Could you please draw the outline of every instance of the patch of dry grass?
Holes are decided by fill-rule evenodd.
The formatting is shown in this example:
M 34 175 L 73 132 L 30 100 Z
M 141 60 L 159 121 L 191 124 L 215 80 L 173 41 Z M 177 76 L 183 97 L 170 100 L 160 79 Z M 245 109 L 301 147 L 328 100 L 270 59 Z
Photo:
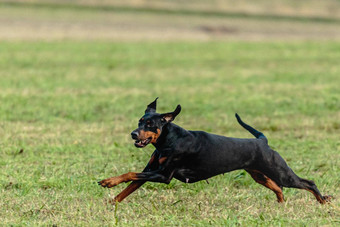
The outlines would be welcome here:
M 339 18 L 335 15 L 340 15 L 337 11 L 339 2 L 330 0 L 324 1 L 310 1 L 306 4 L 288 1 L 259 1 L 255 3 L 251 1 L 230 2 L 216 1 L 212 4 L 202 1 L 195 2 L 161 1 L 134 1 L 128 2 L 114 1 L 92 4 L 92 1 L 76 1 L 71 4 L 67 1 L 62 3 L 54 1 L 37 1 L 17 3 L 1 3 L 0 14 L 0 40 L 63 40 L 67 39 L 86 40 L 117 40 L 121 41 L 142 40 L 198 40 L 202 41 L 213 40 L 249 40 L 253 41 L 266 40 L 339 40 L 340 35 L 339 28 Z

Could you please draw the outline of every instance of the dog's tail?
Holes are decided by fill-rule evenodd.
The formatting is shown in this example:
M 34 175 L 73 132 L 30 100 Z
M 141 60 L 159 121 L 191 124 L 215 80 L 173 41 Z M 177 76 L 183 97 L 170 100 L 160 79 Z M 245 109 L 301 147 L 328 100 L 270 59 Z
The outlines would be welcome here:
M 258 131 L 252 127 L 243 122 L 240 117 L 237 113 L 235 113 L 235 117 L 236 117 L 239 124 L 247 130 L 253 135 L 257 138 L 260 139 L 262 139 L 266 141 L 267 144 L 268 142 L 268 141 L 266 137 L 262 132 Z

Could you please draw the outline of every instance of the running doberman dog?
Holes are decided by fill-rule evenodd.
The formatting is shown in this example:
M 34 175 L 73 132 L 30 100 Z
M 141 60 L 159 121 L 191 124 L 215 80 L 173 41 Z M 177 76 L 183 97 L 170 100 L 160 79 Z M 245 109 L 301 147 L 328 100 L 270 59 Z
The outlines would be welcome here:
M 123 182 L 133 181 L 130 185 L 114 198 L 114 201 L 120 202 L 147 181 L 163 183 L 167 184 L 174 178 L 186 183 L 193 183 L 198 181 L 205 180 L 216 175 L 240 169 L 245 169 L 257 183 L 261 184 L 276 193 L 278 203 L 284 202 L 284 197 L 282 191 L 283 187 L 304 189 L 311 192 L 315 197 L 319 203 L 323 204 L 331 200 L 331 196 L 322 196 L 318 189 L 313 181 L 300 178 L 288 166 L 282 157 L 268 146 L 268 141 L 264 134 L 243 122 L 237 113 L 235 115 L 239 124 L 249 131 L 257 139 L 249 139 L 233 138 L 216 135 L 201 131 L 188 131 L 178 126 L 172 122 L 182 109 L 180 105 L 172 112 L 162 114 L 156 113 L 156 104 L 158 97 L 153 102 L 148 105 L 144 116 L 139 120 L 138 128 L 131 133 L 132 139 L 135 139 L 135 147 L 142 148 L 151 143 L 156 148 L 143 172 L 139 173 L 130 172 L 116 177 L 113 177 L 97 182 L 103 187 L 111 188 Z

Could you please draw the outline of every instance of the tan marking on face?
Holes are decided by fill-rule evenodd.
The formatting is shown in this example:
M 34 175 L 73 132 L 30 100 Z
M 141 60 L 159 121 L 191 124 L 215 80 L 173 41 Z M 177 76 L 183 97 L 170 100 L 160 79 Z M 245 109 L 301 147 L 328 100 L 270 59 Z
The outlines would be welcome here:
M 139 134 L 140 134 L 139 138 L 140 140 L 144 140 L 150 138 L 151 138 L 151 142 L 150 140 L 151 143 L 156 143 L 157 140 L 160 135 L 161 132 L 160 129 L 157 129 L 157 133 L 155 133 L 151 131 L 147 131 L 141 130 Z

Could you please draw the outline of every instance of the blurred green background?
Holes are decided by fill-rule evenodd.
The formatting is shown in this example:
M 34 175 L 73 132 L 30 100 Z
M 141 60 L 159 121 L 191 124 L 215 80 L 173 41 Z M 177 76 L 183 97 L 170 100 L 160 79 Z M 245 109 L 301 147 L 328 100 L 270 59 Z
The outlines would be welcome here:
M 340 222 L 339 208 L 340 166 L 340 0 L 307 1 L 273 0 L 233 1 L 229 0 L 117 1 L 113 0 L 33 1 L 0 1 L 0 223 L 4 225 L 33 226 L 68 226 L 72 225 L 91 226 L 282 226 L 338 226 Z M 253 137 L 237 124 L 233 113 L 238 112 L 246 122 L 263 132 L 268 137 L 270 146 L 279 152 L 298 175 L 315 181 L 321 192 L 335 196 L 333 203 L 321 206 L 310 192 L 284 188 L 285 204 L 277 204 L 274 193 L 253 181 L 247 173 L 242 170 L 215 177 L 206 182 L 187 184 L 174 180 L 168 185 L 147 183 L 115 208 L 106 201 L 118 194 L 127 185 L 123 184 L 111 189 L 104 189 L 95 184 L 99 180 L 131 171 L 137 172 L 143 169 L 154 149 L 151 145 L 143 149 L 136 149 L 130 137 L 146 107 L 156 97 L 160 97 L 158 104 L 159 113 L 171 111 L 180 103 L 183 108 L 175 123 L 187 129 L 201 130 L 232 137 Z
M 340 2 L 337 0 L 310 0 L 306 1 L 280 0 L 267 1 L 263 0 L 242 0 L 238 1 L 226 0 L 214 0 L 210 1 L 196 0 L 165 0 L 161 1 L 147 0 L 122 1 L 110 0 L 97 1 L 91 0 L 75 0 L 71 1 L 63 0 L 37 0 L 17 1 L 1 1 L 0 28 L 0 38 L 12 40 L 55 40 L 66 39 L 105 40 L 118 40 L 122 41 L 133 40 L 251 40 L 339 40 Z

